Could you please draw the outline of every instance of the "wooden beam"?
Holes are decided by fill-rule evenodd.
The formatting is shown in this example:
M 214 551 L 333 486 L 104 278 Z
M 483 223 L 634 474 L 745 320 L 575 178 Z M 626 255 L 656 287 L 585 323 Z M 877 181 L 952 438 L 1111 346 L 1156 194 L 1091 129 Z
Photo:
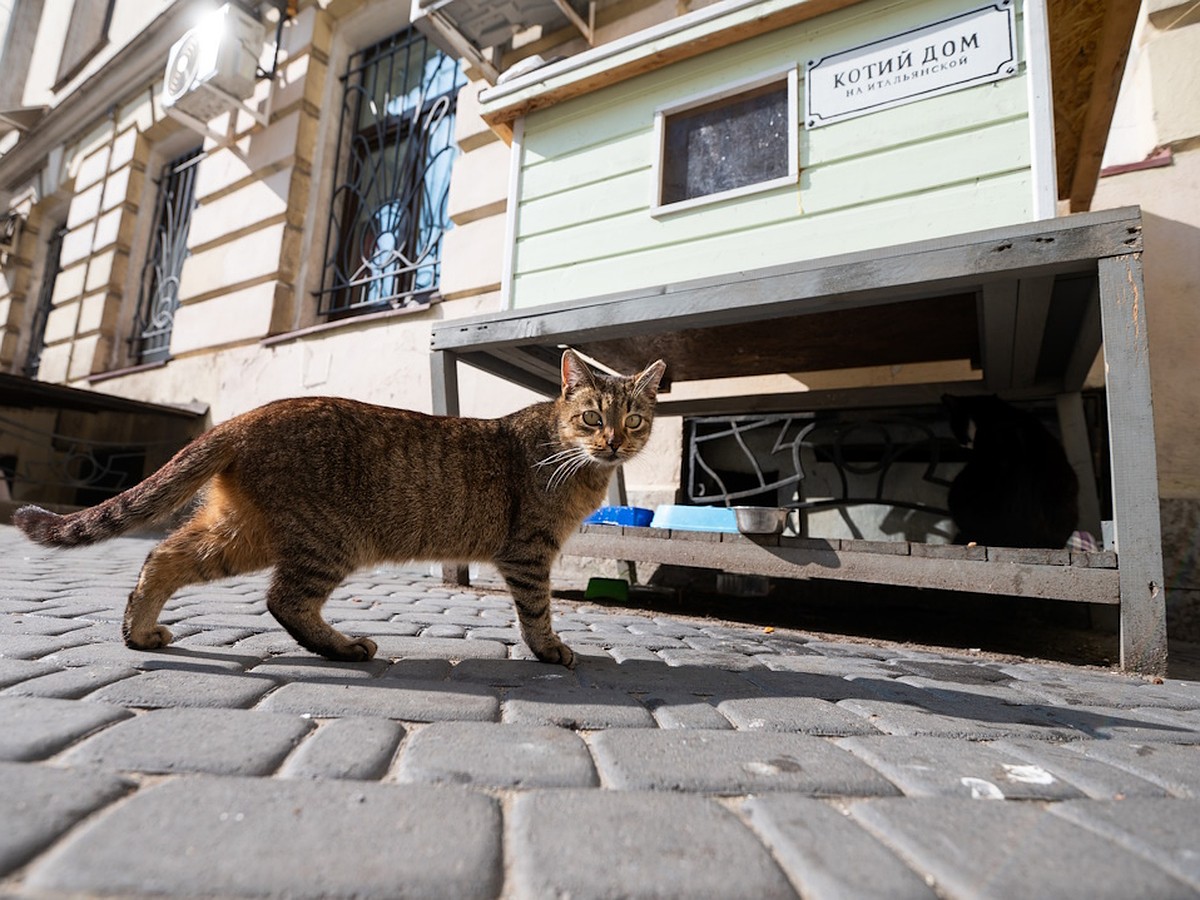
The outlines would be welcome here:
M 1035 383 L 1039 359 L 1055 281 L 1053 276 L 1022 279 L 1019 284 L 1014 339 L 1012 350 L 1011 387 L 1026 387 Z
M 1093 198 L 1109 131 L 1140 6 L 1140 0 L 1108 0 L 1103 27 L 1097 47 L 1095 65 L 1086 114 L 1078 142 L 1078 154 L 1074 164 L 1069 192 L 1070 212 L 1082 212 L 1089 209 Z
M 1120 570 L 1120 647 L 1122 667 L 1149 674 L 1166 674 L 1167 645 L 1158 486 L 1144 294 L 1140 253 L 1099 260 L 1100 305 L 1104 341 L 1114 519 Z

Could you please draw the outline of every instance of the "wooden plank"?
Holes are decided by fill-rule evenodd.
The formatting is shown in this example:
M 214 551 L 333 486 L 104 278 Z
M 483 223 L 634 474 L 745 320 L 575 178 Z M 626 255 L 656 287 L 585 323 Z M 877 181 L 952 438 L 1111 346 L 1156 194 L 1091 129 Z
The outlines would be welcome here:
M 454 354 L 442 351 L 435 351 L 430 354 L 432 403 L 433 414 L 456 416 L 460 414 L 459 405 L 459 391 L 456 358 Z
M 1101 348 L 1102 342 L 1102 333 L 1100 311 L 1098 299 L 1099 291 L 1098 285 L 1094 288 L 1092 298 L 1085 308 L 1074 345 L 1063 378 L 1064 388 L 1068 391 L 1077 391 L 1082 388 Z
M 715 228 L 711 218 L 690 213 L 654 219 L 642 211 L 603 221 L 601 226 L 573 228 L 519 242 L 513 289 L 514 304 L 522 308 L 583 296 L 592 284 L 605 284 L 617 292 L 692 277 L 721 277 L 728 273 L 790 264 L 798 258 L 818 259 L 849 250 L 883 248 L 905 239 L 949 236 L 956 228 L 977 229 L 1028 219 L 1029 172 L 1019 171 L 939 187 L 924 193 L 895 195 L 872 202 L 869 206 L 839 205 L 818 213 L 807 210 L 812 173 L 802 173 L 800 185 L 788 184 L 740 198 L 737 203 L 721 205 L 722 222 Z M 619 245 L 613 242 L 614 233 L 622 236 Z
M 1117 550 L 1120 556 L 1120 646 L 1122 667 L 1140 672 L 1166 674 L 1167 650 L 1156 457 L 1144 293 L 1140 253 L 1101 259 L 1098 264 L 1105 363 L 1114 515 Z
M 1107 0 L 1103 25 L 1097 40 L 1090 42 L 1089 50 L 1094 47 L 1091 85 L 1086 107 L 1087 111 L 1078 138 L 1076 159 L 1071 160 L 1069 184 L 1060 184 L 1060 195 L 1069 198 L 1071 212 L 1089 210 L 1096 187 L 1103 156 L 1132 38 L 1138 19 L 1140 0 Z
M 723 276 L 661 285 L 531 309 L 520 309 L 433 324 L 432 345 L 433 350 L 468 348 L 482 350 L 529 343 L 571 342 L 602 330 L 605 337 L 670 331 L 679 328 L 743 321 L 762 321 L 796 313 L 800 301 L 810 301 L 813 310 L 871 302 L 890 302 L 904 297 L 978 286 L 995 279 L 1038 272 L 1088 271 L 1098 257 L 1141 250 L 1140 221 L 1135 209 L 1120 209 L 915 243 L 798 262 Z
M 1043 336 L 1049 312 L 1055 280 L 1053 276 L 1043 276 L 1023 279 L 1019 281 L 1014 339 L 1012 351 L 1012 387 L 1026 387 L 1035 383 Z
M 670 21 L 599 47 L 487 92 L 483 95 L 481 114 L 487 123 L 510 122 L 519 117 L 665 67 L 856 4 L 862 0 L 807 0 L 801 3 L 778 3 L 750 8 L 718 9 L 694 14 L 684 22 Z
M 1018 283 L 1015 279 L 984 284 L 980 297 L 978 323 L 984 381 L 990 391 L 1005 391 L 1012 385 L 1013 351 L 1017 322 Z
M 705 416 L 759 413 L 786 413 L 833 409 L 865 409 L 901 406 L 939 406 L 943 394 L 970 395 L 990 392 L 982 381 L 960 381 L 858 388 L 852 387 L 748 396 L 709 397 L 674 400 L 669 393 L 660 395 L 657 412 L 661 416 Z M 1025 391 L 1009 392 L 1010 399 L 1038 399 L 1054 391 L 1054 385 L 1035 385 Z
M 678 540 L 676 534 L 667 540 L 661 540 L 589 533 L 572 536 L 563 551 L 568 555 L 607 559 L 628 559 L 782 578 L 820 578 L 969 592 L 1111 604 L 1118 603 L 1118 575 L 1116 570 L 1065 566 L 1040 566 L 1014 562 L 996 563 L 816 548 L 799 548 L 782 541 L 779 547 L 764 546 L 749 540 L 715 542 Z

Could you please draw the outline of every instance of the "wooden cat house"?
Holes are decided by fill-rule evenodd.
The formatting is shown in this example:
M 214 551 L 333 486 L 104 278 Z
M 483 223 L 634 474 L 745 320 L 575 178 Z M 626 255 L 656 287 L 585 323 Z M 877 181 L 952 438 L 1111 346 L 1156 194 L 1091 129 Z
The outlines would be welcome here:
M 832 578 L 1109 604 L 1120 607 L 1122 663 L 1131 668 L 1159 672 L 1166 663 L 1162 575 L 1137 209 L 1071 215 L 1088 207 L 1138 4 L 1052 0 L 726 0 L 496 84 L 481 95 L 482 115 L 512 146 L 502 313 L 437 324 L 433 332 L 435 406 L 451 413 L 457 408 L 455 366 L 459 360 L 548 394 L 556 392 L 558 347 L 567 343 L 617 371 L 632 371 L 654 357 L 666 358 L 672 389 L 661 397 L 662 413 L 695 416 L 930 404 L 946 392 L 995 392 L 1013 400 L 1052 400 L 1065 444 L 1085 483 L 1096 483 L 1080 398 L 1085 379 L 1103 349 L 1116 552 L 1021 551 L 865 541 L 649 534 L 639 529 L 584 530 L 567 550 L 581 555 L 665 562 L 784 577 Z M 835 382 L 820 390 L 748 390 L 746 378 L 895 366 L 926 365 L 930 380 L 903 384 Z M 1099 533 L 1100 503 L 1091 491 L 1082 516 Z

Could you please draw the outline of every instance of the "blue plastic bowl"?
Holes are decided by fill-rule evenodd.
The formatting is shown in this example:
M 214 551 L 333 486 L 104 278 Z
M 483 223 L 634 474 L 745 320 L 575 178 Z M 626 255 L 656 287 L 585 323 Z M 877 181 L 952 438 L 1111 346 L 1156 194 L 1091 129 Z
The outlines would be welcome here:
M 648 527 L 653 519 L 655 513 L 650 509 L 628 506 L 603 506 L 584 520 L 584 524 L 601 524 L 640 527 Z

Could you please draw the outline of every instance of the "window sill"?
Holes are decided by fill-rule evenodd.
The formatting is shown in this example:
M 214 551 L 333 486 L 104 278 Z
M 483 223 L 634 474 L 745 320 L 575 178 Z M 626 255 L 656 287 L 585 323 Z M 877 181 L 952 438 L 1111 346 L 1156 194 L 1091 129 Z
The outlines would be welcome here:
M 171 358 L 135 365 L 88 376 L 87 380 L 89 384 L 96 384 L 109 380 L 164 367 L 170 362 Z
M 671 203 L 650 207 L 650 214 L 652 218 L 666 217 L 672 214 L 772 190 L 798 184 L 798 175 L 788 175 L 782 177 L 717 193 L 695 197 Z
M 361 325 L 401 318 L 430 310 L 431 303 L 392 310 L 385 310 L 321 323 L 301 329 L 268 336 L 259 341 L 260 346 L 267 347 L 315 336 L 319 336 Z

